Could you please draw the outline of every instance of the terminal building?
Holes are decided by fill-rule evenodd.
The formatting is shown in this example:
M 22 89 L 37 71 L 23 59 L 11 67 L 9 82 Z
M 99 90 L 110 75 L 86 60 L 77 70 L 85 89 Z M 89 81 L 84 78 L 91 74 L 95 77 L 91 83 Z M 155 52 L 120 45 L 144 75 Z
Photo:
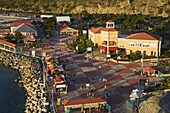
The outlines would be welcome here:
M 99 50 L 100 48 L 100 52 L 103 52 L 109 54 L 113 52 L 116 53 L 121 50 L 122 52 L 123 50 L 125 54 L 135 53 L 143 55 L 156 56 L 160 56 L 161 52 L 161 44 L 162 38 L 158 36 L 150 34 L 144 32 L 129 34 L 124 34 L 119 32 L 115 27 L 115 26 L 114 22 L 110 21 L 109 21 L 107 22 L 106 23 L 106 27 L 102 27 L 89 29 L 89 33 L 88 38 L 92 40 L 92 42 L 96 45 L 97 43 Z

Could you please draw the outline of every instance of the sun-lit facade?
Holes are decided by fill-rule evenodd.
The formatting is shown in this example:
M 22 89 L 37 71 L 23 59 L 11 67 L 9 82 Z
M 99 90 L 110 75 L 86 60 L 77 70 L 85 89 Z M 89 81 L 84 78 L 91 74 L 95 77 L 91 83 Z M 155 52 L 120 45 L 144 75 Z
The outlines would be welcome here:
M 110 21 L 106 22 L 106 28 L 101 27 L 99 28 L 95 28 L 89 29 L 89 33 L 88 38 L 92 40 L 95 45 L 97 44 L 99 49 L 100 49 L 100 52 L 104 52 L 108 54 L 112 53 L 110 52 L 114 52 L 116 53 L 121 50 L 122 51 L 123 51 L 127 54 L 133 53 L 137 53 L 143 55 L 159 56 L 161 52 L 161 37 L 155 36 L 157 35 L 152 35 L 144 32 L 131 34 L 119 33 L 115 28 L 114 22 Z

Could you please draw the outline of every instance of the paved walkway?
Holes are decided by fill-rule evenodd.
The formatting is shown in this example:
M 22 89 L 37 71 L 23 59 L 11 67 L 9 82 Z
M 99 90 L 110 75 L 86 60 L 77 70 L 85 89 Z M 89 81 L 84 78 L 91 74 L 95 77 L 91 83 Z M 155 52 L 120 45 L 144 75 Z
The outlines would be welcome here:
M 62 59 L 69 59 L 67 63 L 66 69 L 67 67 L 69 71 L 69 73 L 73 76 L 68 80 L 69 82 L 68 94 L 61 97 L 61 99 L 72 99 L 76 98 L 87 97 L 88 92 L 90 92 L 90 89 L 85 86 L 89 84 L 91 89 L 93 89 L 94 95 L 95 96 L 100 96 L 106 98 L 108 104 L 112 107 L 112 111 L 116 113 L 126 113 L 128 112 L 125 106 L 125 102 L 126 100 L 129 96 L 132 90 L 132 89 L 137 87 L 138 77 L 138 75 L 134 74 L 133 70 L 136 69 L 141 70 L 142 68 L 139 63 L 125 64 L 118 64 L 114 63 L 111 61 L 103 61 L 91 60 L 87 60 L 84 55 L 74 54 L 70 55 Z M 83 86 L 83 89 L 79 88 Z
M 68 94 L 62 95 L 61 96 L 61 100 L 68 99 L 81 98 L 86 97 L 90 95 L 89 92 L 93 93 L 92 97 L 93 96 L 99 96 L 105 98 L 110 106 L 111 106 L 112 110 L 113 113 L 131 113 L 131 111 L 128 111 L 126 108 L 125 102 L 128 98 L 133 88 L 137 88 L 138 83 L 138 78 L 139 76 L 135 73 L 133 72 L 135 68 L 138 71 L 142 69 L 141 64 L 141 63 L 122 64 L 118 64 L 111 61 L 101 61 L 90 59 L 89 61 L 84 55 L 69 51 L 66 49 L 58 50 L 58 49 L 52 53 L 54 55 L 61 60 L 64 60 L 66 63 L 66 67 L 69 71 L 69 75 L 73 76 L 71 78 L 67 78 L 67 82 L 69 83 L 68 92 Z M 54 96 L 55 102 L 57 98 L 57 93 Z M 90 88 L 87 87 L 88 83 L 90 86 Z M 143 64 L 148 66 L 148 63 Z M 61 111 L 63 111 L 63 108 L 61 108 Z

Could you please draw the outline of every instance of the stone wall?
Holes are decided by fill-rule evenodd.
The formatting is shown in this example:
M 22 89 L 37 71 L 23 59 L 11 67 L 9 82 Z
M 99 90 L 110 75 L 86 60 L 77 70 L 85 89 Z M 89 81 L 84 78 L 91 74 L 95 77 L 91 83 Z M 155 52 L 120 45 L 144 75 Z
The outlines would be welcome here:
M 0 50 L 0 64 L 15 69 L 19 71 L 21 76 L 18 78 L 18 82 L 26 91 L 26 95 L 25 112 L 27 113 L 31 112 L 31 113 L 35 112 L 36 113 L 48 112 L 49 108 L 48 107 L 49 103 L 47 101 L 47 93 L 45 87 L 45 86 L 43 83 L 42 77 L 43 73 L 42 67 L 42 63 L 40 59 L 22 55 L 21 54 L 13 53 L 8 52 Z

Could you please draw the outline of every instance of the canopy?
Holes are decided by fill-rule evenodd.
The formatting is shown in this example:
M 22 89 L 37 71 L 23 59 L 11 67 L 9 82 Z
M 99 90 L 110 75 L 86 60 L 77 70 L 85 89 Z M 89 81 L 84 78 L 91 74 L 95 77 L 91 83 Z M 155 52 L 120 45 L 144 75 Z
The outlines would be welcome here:
M 142 93 L 142 91 L 137 89 L 133 89 L 130 95 L 130 97 L 132 100 L 136 98 L 140 98 L 140 97 Z
M 61 66 L 57 66 L 57 69 L 60 71 L 64 71 L 63 67 Z
M 46 69 L 47 73 L 49 70 L 54 70 L 54 66 L 48 66 Z
M 150 67 L 144 67 L 143 70 L 143 72 L 149 72 L 147 71 L 151 72 L 154 72 L 156 70 L 154 68 Z

